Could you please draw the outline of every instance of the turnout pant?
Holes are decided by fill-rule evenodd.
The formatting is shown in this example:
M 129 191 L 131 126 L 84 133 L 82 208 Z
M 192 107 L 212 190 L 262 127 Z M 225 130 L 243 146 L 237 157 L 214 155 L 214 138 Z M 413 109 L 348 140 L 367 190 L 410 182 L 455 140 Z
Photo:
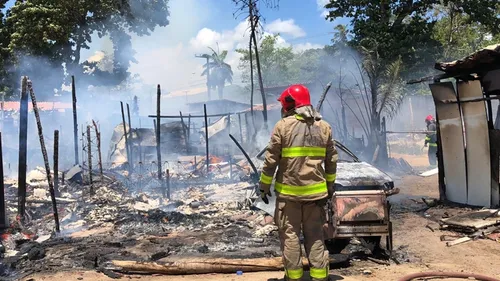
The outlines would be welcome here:
M 323 225 L 326 219 L 326 216 L 324 208 L 325 200 L 310 202 L 298 202 L 286 200 L 276 200 L 275 222 L 278 227 L 281 243 L 281 247 L 286 277 L 287 280 L 300 280 L 303 274 L 303 270 L 301 244 L 299 238 L 302 229 L 304 237 L 304 242 L 305 250 L 310 266 L 310 275 L 313 281 L 319 281 L 328 280 L 329 264 L 329 254 L 325 247 Z
M 428 157 L 429 163 L 431 166 L 435 166 L 436 165 L 437 157 L 437 146 L 429 146 L 428 149 Z

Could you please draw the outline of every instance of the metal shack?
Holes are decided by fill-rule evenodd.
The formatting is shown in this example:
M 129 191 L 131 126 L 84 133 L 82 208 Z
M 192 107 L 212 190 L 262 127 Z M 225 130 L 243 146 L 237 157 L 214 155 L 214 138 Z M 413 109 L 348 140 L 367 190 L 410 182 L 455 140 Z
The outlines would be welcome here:
M 487 47 L 461 60 L 444 63 L 436 63 L 435 68 L 445 73 L 418 81 L 433 80 L 430 86 L 436 109 L 438 133 L 439 182 L 441 199 L 446 199 L 453 202 L 475 206 L 494 207 L 500 205 L 499 174 L 500 126 L 500 110 L 496 110 L 491 102 L 500 99 L 500 44 Z

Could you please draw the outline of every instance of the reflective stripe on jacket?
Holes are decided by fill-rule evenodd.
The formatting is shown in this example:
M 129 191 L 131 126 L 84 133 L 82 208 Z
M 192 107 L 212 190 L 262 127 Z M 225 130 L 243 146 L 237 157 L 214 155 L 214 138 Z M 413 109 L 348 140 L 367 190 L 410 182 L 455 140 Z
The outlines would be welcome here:
M 302 201 L 312 201 L 326 198 L 328 194 L 327 185 L 333 185 L 336 178 L 337 153 L 332 136 L 332 130 L 329 124 L 322 120 L 316 121 L 312 118 L 305 118 L 300 115 L 291 115 L 280 120 L 275 126 L 266 153 L 261 175 L 261 183 L 267 190 L 270 186 L 277 167 L 275 189 L 279 198 Z
M 431 122 L 427 127 L 427 131 L 429 131 L 432 133 L 428 133 L 426 136 L 425 140 L 425 144 L 429 144 L 429 146 L 436 146 L 437 148 L 437 139 L 436 128 L 436 124 L 433 122 Z

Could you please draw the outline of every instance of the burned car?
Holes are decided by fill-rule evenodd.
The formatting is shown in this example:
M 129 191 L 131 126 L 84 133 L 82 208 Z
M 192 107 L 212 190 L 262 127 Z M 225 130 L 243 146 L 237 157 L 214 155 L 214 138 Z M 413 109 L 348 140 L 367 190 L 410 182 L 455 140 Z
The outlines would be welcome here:
M 387 198 L 392 195 L 398 193 L 399 190 L 394 188 L 393 180 L 385 173 L 365 162 L 361 161 L 348 149 L 337 141 L 336 146 L 339 156 L 337 167 L 337 176 L 335 184 L 335 192 L 325 208 L 327 222 L 324 227 L 325 235 L 330 250 L 336 251 L 346 246 L 351 238 L 356 237 L 361 238 L 366 243 L 378 248 L 382 237 L 386 237 L 386 248 L 391 254 L 392 250 L 392 225 L 390 219 L 390 204 Z M 265 204 L 259 196 L 253 205 L 273 216 L 275 207 L 275 196 L 271 196 L 269 204 Z

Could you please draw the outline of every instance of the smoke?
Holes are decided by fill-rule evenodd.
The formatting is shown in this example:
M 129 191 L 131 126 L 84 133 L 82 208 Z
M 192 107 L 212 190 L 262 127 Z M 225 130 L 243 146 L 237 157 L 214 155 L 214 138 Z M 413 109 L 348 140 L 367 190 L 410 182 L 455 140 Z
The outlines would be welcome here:
M 44 57 L 20 56 L 19 63 L 15 70 L 18 83 L 23 75 L 30 76 L 38 101 L 55 101 L 71 105 L 71 75 L 75 75 L 78 105 L 78 142 L 80 163 L 82 159 L 82 134 L 94 119 L 99 122 L 101 134 L 102 155 L 107 155 L 110 141 L 115 127 L 122 122 L 120 106 L 120 101 L 130 104 L 131 110 L 134 96 L 138 97 L 140 117 L 132 115 L 132 127 L 152 128 L 153 121 L 147 115 L 156 113 L 156 85 L 160 83 L 162 91 L 162 114 L 178 115 L 179 111 L 187 112 L 186 102 L 205 101 L 206 97 L 202 95 L 206 86 L 206 77 L 201 76 L 205 61 L 194 56 L 197 54 L 210 53 L 209 47 L 222 51 L 229 50 L 226 62 L 231 65 L 235 74 L 233 78 L 235 84 L 242 86 L 240 82 L 241 74 L 238 69 L 240 55 L 234 51 L 239 48 L 248 48 L 249 35 L 247 22 L 242 19 L 234 20 L 232 15 L 227 15 L 234 27 L 225 29 L 215 28 L 213 19 L 218 16 L 219 11 L 200 0 L 172 0 L 169 5 L 169 25 L 155 28 L 149 35 L 144 36 L 122 31 L 117 31 L 109 36 L 100 37 L 96 34 L 92 34 L 92 42 L 88 50 L 82 48 L 80 60 L 85 74 L 75 73 L 73 67 L 51 61 Z M 60 112 L 41 111 L 42 125 L 52 167 L 53 130 L 60 130 L 60 170 L 69 169 L 74 163 L 73 121 L 71 107 Z M 284 38 L 302 38 L 307 35 L 293 20 L 284 18 L 272 21 L 264 26 L 263 36 L 271 34 L 272 30 L 282 32 L 277 41 L 279 46 L 292 46 L 297 53 L 321 46 L 309 43 L 290 44 Z M 18 117 L 15 113 L 4 120 L 4 132 L 10 131 L 9 136 L 3 143 L 11 151 L 5 154 L 4 161 L 12 166 L 11 172 L 15 173 L 17 169 Z M 43 165 L 34 116 L 31 111 L 29 115 L 28 144 L 28 170 Z M 267 132 L 257 135 L 259 145 L 266 146 L 269 136 Z M 164 11 L 155 11 L 149 17 L 157 19 L 163 15 Z M 225 91 L 226 97 L 232 97 L 239 89 Z M 139 6 L 131 6 L 131 12 L 141 12 Z M 199 129 L 203 120 L 192 120 Z M 279 114 L 269 120 L 273 123 L 279 119 Z M 200 94 L 188 96 L 191 92 Z

